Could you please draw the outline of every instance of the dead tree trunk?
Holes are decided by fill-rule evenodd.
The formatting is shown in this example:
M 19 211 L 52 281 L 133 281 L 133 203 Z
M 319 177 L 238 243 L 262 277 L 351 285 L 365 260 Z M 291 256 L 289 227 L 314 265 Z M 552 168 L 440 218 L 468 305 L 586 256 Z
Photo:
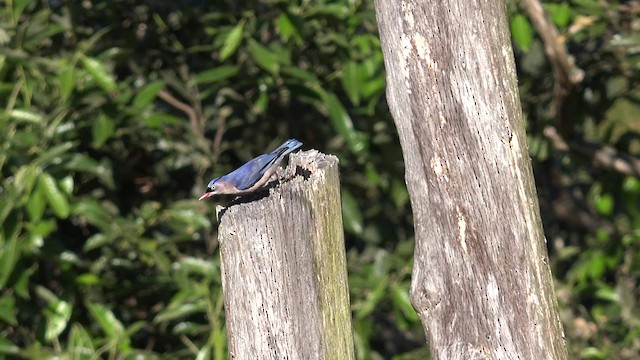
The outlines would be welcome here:
M 416 241 L 411 293 L 412 302 L 420 317 L 429 342 L 433 359 L 563 359 L 567 357 L 553 286 L 527 145 L 504 3 L 499 0 L 470 1 L 376 0 L 377 17 L 387 74 L 387 99 L 400 136 L 406 167 L 406 179 L 414 215 Z
M 230 359 L 354 359 L 354 351 L 351 322 L 339 185 L 338 162 L 337 158 L 310 151 L 291 155 L 285 178 L 292 178 L 265 197 L 255 201 L 231 206 L 221 211 L 219 233 L 222 268 L 222 279 Z

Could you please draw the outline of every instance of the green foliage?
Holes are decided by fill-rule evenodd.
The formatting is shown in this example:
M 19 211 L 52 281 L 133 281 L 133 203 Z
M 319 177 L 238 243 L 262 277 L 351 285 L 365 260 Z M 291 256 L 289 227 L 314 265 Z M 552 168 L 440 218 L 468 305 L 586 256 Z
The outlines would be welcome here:
M 513 40 L 524 53 L 528 52 L 531 46 L 533 39 L 533 30 L 531 25 L 527 17 L 522 14 L 518 14 L 511 19 L 510 26 Z
M 557 26 L 573 61 L 586 75 L 583 81 L 572 90 L 574 94 L 562 99 L 554 87 L 554 79 L 538 36 L 534 38 L 527 53 L 516 51 L 523 107 L 528 116 L 528 130 L 546 235 L 550 246 L 550 254 L 571 358 L 596 359 L 630 359 L 640 357 L 640 347 L 636 339 L 640 329 L 640 313 L 636 300 L 640 295 L 639 281 L 640 277 L 638 237 L 640 226 L 640 193 L 638 189 L 638 178 L 621 175 L 611 168 L 594 166 L 593 156 L 556 147 L 543 133 L 544 126 L 555 126 L 571 143 L 584 142 L 589 146 L 607 146 L 619 153 L 638 158 L 640 154 L 639 130 L 640 59 L 630 45 L 638 46 L 640 39 L 634 33 L 640 23 L 625 4 L 606 4 L 585 0 L 561 3 L 551 2 L 543 5 L 553 23 Z
M 31 358 L 128 358 L 133 356 L 183 358 L 225 358 L 227 354 L 213 204 L 195 200 L 210 177 L 222 174 L 291 135 L 302 139 L 308 148 L 319 148 L 340 156 L 344 170 L 345 193 L 368 193 L 367 197 L 346 196 L 344 207 L 350 247 L 365 249 L 371 243 L 389 253 L 398 244 L 412 248 L 406 231 L 395 232 L 394 228 L 410 229 L 407 190 L 390 180 L 403 177 L 400 150 L 383 103 L 384 73 L 372 4 L 348 1 L 302 5 L 291 3 L 221 3 L 212 8 L 201 4 L 161 6 L 143 2 L 42 3 L 9 2 L 0 12 L 2 50 L 0 54 L 1 142 L 0 164 L 2 197 L 0 204 L 0 356 Z M 377 298 L 357 289 L 351 297 L 358 303 L 367 298 L 365 310 L 355 310 L 363 321 L 374 322 L 372 311 L 383 303 L 403 319 L 403 331 L 422 334 L 408 301 L 408 273 L 398 276 L 388 267 L 393 293 L 378 290 Z M 361 354 L 386 354 L 395 337 L 377 345 L 370 334 L 360 334 Z M 384 156 L 370 157 L 372 149 L 384 150 Z M 391 205 L 384 201 L 392 191 L 397 201 Z M 361 256 L 358 250 L 351 255 L 355 260 Z M 408 349 L 423 345 L 414 341 Z
M 49 2 L 10 1 L 0 9 L 0 307 L 0 357 L 21 358 L 227 358 L 214 203 L 196 201 L 209 179 L 220 175 L 287 138 L 298 137 L 309 147 L 339 156 L 357 357 L 361 359 L 425 359 L 424 332 L 408 298 L 413 247 L 411 215 L 400 146 L 384 101 L 384 66 L 371 1 L 293 2 L 256 1 L 176 4 L 137 1 Z M 514 12 L 510 20 L 541 205 L 572 358 L 633 358 L 639 350 L 638 280 L 640 276 L 640 181 L 597 168 L 581 155 L 555 150 L 541 130 L 553 121 L 554 96 L 553 79 L 540 41 L 525 15 Z M 543 6 L 558 27 L 578 67 L 589 71 L 576 99 L 573 126 L 578 136 L 637 156 L 640 152 L 638 114 L 638 38 L 632 30 L 639 26 L 628 6 L 583 0 L 566 3 L 549 2 Z M 558 207 L 566 206 L 580 221 L 564 217 Z

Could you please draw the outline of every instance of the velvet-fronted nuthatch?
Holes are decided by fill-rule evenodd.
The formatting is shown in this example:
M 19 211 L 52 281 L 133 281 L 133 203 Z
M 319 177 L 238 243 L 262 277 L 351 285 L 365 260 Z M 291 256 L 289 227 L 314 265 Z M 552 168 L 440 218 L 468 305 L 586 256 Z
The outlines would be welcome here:
M 201 200 L 217 195 L 241 195 L 250 193 L 259 189 L 267 183 L 269 179 L 285 156 L 302 146 L 301 142 L 295 139 L 289 139 L 276 149 L 270 153 L 261 155 L 249 161 L 237 169 L 226 175 L 214 179 L 209 182 L 206 192 L 198 199 Z

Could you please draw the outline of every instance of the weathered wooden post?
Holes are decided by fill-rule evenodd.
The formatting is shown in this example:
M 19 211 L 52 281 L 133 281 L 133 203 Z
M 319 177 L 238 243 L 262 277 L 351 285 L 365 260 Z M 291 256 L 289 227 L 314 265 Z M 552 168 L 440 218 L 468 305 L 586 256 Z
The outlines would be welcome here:
M 312 151 L 290 154 L 290 163 L 283 178 L 289 179 L 263 198 L 249 202 L 230 206 L 220 212 L 219 238 L 221 251 L 222 277 L 229 351 L 231 359 L 354 359 L 354 354 L 341 209 L 338 164 L 337 158 Z
M 567 359 L 567 354 L 557 307 L 527 145 L 504 1 L 500 0 L 467 1 L 463 0 L 375 0 L 376 12 L 387 74 L 387 100 L 399 133 L 406 166 L 406 180 L 413 210 L 416 240 L 411 299 L 424 327 L 429 342 L 432 359 Z

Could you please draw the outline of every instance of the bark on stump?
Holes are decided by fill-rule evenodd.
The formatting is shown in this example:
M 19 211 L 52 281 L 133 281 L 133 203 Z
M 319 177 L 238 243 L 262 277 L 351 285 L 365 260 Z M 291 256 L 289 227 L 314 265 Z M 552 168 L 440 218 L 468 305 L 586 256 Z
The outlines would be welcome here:
M 223 287 L 229 352 L 232 359 L 354 359 L 354 354 L 341 209 L 338 159 L 311 150 L 290 155 L 290 163 L 284 174 L 278 174 L 284 181 L 268 191 L 263 191 L 260 199 L 230 206 L 220 212 L 219 238 L 221 253 Z

